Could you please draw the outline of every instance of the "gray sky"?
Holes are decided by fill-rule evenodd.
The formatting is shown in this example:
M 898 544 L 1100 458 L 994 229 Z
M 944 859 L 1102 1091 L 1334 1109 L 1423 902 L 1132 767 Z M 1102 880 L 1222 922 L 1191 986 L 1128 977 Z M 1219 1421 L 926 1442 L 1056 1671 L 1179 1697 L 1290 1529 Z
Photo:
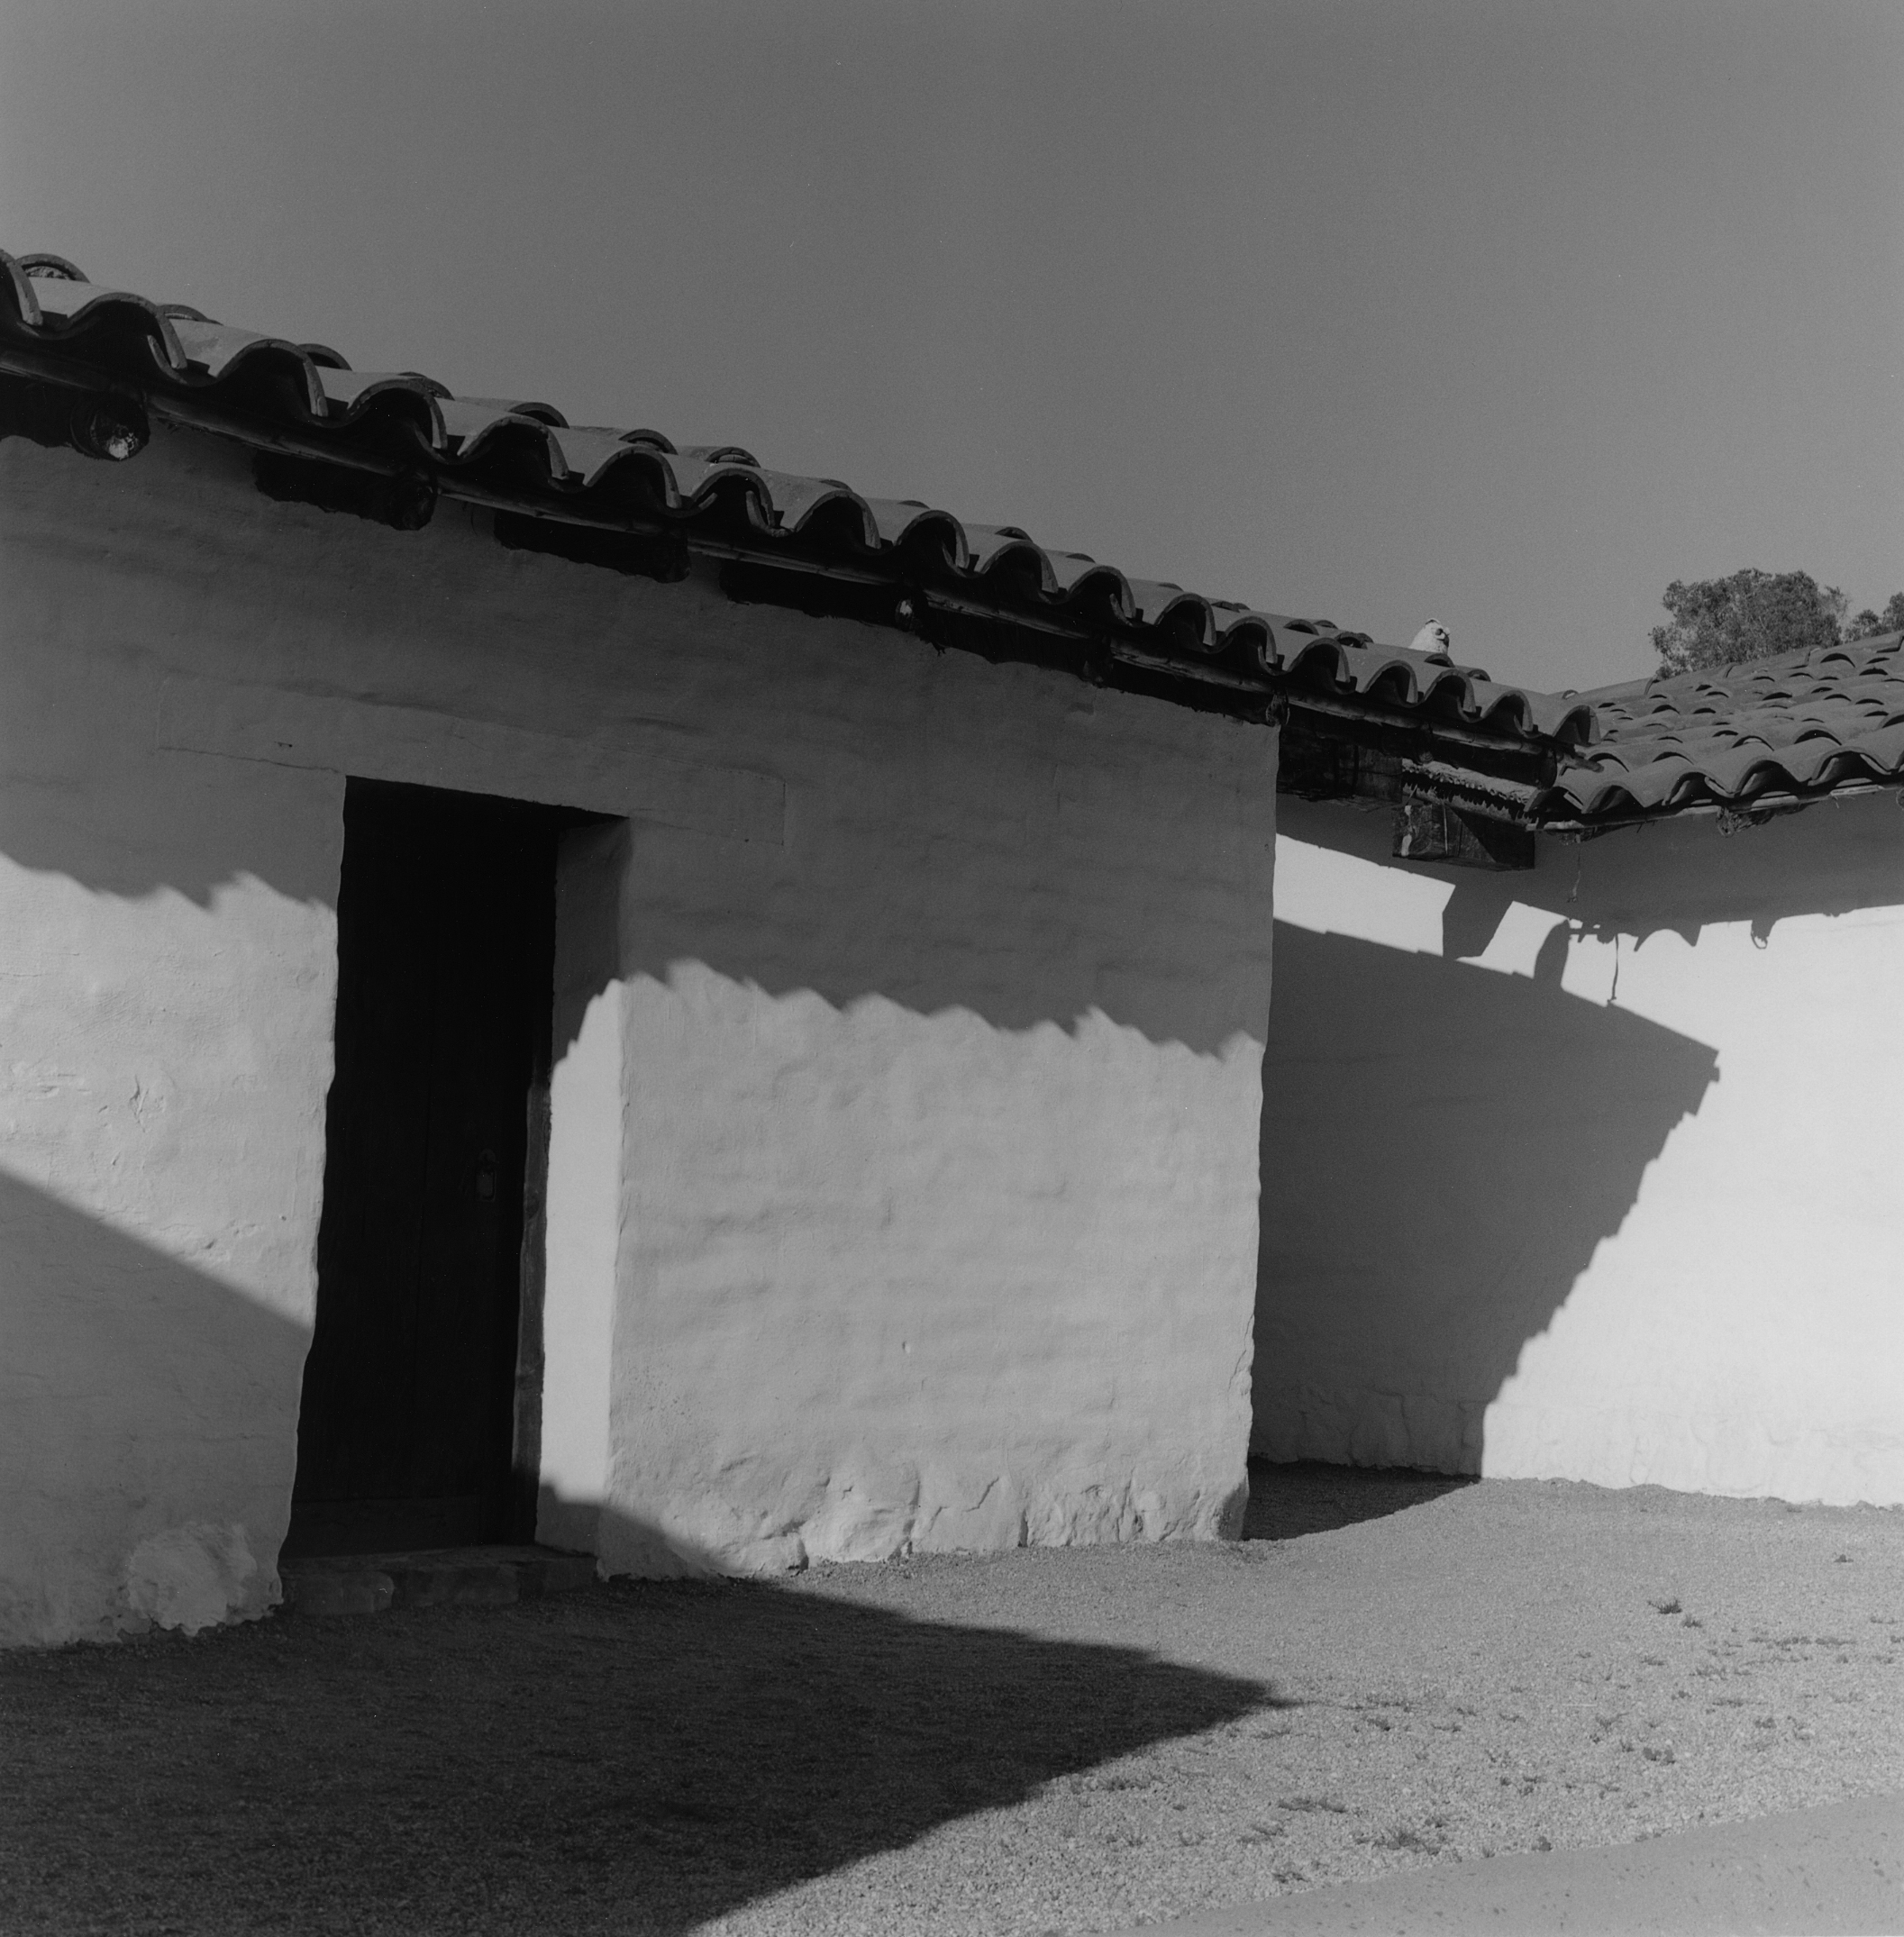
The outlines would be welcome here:
M 1750 565 L 1806 569 L 1873 605 L 1904 582 L 1904 5 L 1329 0 L 1324 5 L 669 5 L 309 0 L 5 0 L 0 10 L 0 247 L 66 253 L 96 279 L 340 350 L 358 368 L 415 368 L 468 393 L 545 398 L 576 421 L 652 425 L 680 442 L 736 441 L 772 465 L 930 502 L 1150 576 L 1405 641 L 1431 615 L 1452 627 L 1457 655 L 1525 684 L 1582 687 L 1644 671 L 1664 584 Z

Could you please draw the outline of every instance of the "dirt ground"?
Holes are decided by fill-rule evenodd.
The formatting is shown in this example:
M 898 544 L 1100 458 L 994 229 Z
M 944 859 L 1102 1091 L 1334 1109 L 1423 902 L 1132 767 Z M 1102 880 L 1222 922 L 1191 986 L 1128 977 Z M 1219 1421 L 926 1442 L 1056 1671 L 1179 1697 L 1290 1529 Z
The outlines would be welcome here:
M 19 1931 L 940 1933 L 1089 1932 L 1472 1854 L 1626 1842 L 1681 1827 L 1904 1787 L 1904 1513 L 1719 1501 L 1663 1493 L 1279 1468 L 1260 1475 L 1248 1540 L 1237 1545 L 1047 1551 L 815 1569 L 781 1584 L 615 1584 L 513 1609 L 428 1609 L 328 1622 L 293 1616 L 204 1635 L 0 1659 L 0 1921 Z

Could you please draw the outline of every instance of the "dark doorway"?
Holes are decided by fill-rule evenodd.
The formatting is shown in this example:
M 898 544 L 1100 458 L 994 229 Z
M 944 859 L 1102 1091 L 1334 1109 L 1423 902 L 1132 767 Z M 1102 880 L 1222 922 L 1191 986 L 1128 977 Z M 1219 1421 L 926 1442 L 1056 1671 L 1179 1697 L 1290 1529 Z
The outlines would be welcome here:
M 558 834 L 577 815 L 486 797 L 351 779 L 346 787 L 334 1077 L 329 1097 L 315 1327 L 304 1378 L 289 1552 L 322 1553 L 453 1545 L 528 1537 L 539 1426 L 541 1197 L 543 1178 Z

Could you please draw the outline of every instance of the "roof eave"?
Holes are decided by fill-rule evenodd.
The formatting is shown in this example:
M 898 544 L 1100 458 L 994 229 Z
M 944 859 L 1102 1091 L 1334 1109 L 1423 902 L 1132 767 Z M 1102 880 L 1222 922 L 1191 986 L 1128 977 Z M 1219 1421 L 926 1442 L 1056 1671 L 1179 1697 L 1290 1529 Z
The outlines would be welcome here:
M 783 477 L 730 448 L 679 451 L 653 432 L 572 432 L 548 405 L 482 407 L 422 377 L 349 372 L 333 351 L 225 329 L 181 308 L 86 286 L 63 312 L 41 310 L 50 287 L 5 261 L 12 305 L 0 304 L 0 372 L 28 385 L 135 405 L 150 419 L 234 441 L 277 460 L 269 495 L 296 497 L 298 465 L 367 480 L 363 505 L 338 484 L 323 484 L 310 500 L 415 530 L 443 496 L 508 517 L 527 548 L 577 553 L 572 541 L 538 542 L 538 525 L 705 560 L 748 580 L 735 594 L 811 608 L 815 585 L 834 587 L 854 615 L 995 656 L 1062 664 L 1076 675 L 1262 724 L 1298 714 L 1313 733 L 1355 741 L 1401 734 L 1420 750 L 1546 769 L 1590 730 L 1591 714 L 1320 624 L 1247 610 L 1168 586 L 1142 583 L 1080 556 L 1045 552 L 1017 531 L 968 525 L 927 506 L 877 506 L 831 480 Z M 572 453 L 591 452 L 579 476 Z M 54 279 L 80 280 L 68 264 Z

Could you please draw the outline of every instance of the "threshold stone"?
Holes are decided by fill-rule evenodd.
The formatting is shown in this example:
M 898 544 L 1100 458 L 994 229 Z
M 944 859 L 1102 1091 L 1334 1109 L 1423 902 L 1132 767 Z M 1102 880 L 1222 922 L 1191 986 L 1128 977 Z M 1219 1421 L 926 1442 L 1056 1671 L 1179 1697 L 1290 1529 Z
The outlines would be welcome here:
M 312 1615 L 370 1614 L 391 1608 L 442 1605 L 504 1606 L 585 1587 L 597 1579 L 595 1557 L 528 1546 L 482 1546 L 385 1553 L 286 1558 L 279 1562 L 286 1611 Z

